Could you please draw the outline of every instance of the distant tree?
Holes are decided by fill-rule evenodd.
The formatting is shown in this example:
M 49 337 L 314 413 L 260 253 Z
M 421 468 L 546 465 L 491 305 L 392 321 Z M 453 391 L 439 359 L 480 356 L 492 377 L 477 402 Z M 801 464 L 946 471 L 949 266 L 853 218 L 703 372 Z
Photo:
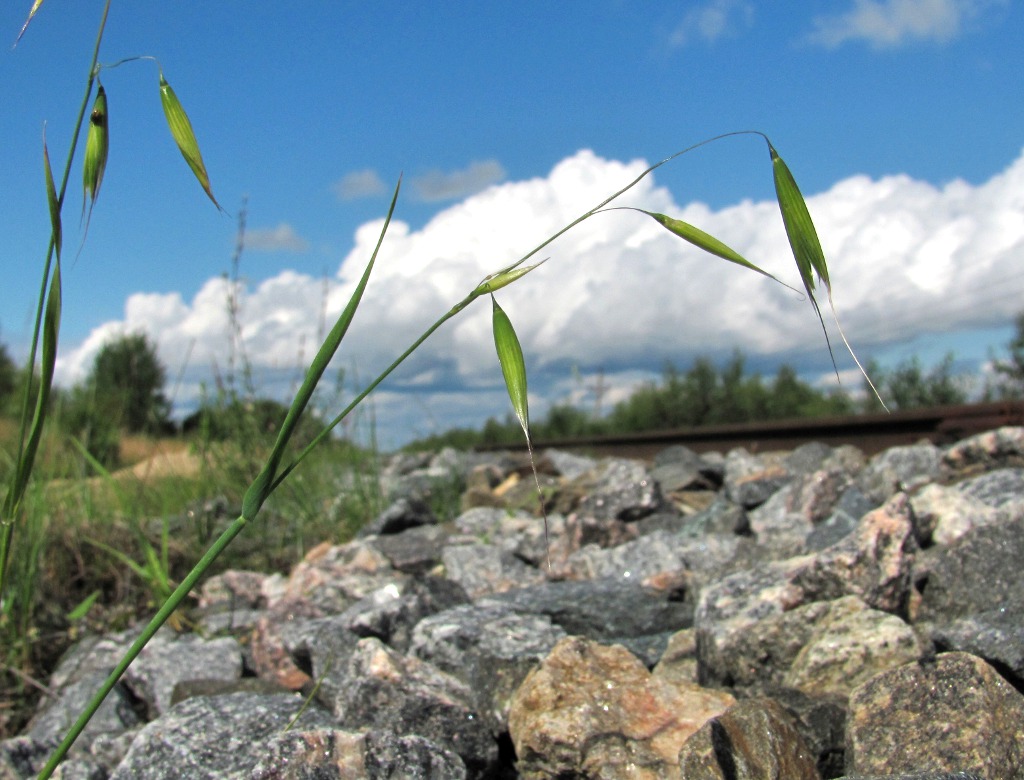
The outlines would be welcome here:
M 954 355 L 948 352 L 941 362 L 926 373 L 918 357 L 903 361 L 891 370 L 883 370 L 872 360 L 866 368 L 887 405 L 891 409 L 905 409 L 963 403 L 968 399 L 962 379 L 953 373 Z M 866 408 L 871 411 L 880 408 L 877 401 L 865 382 Z
M 155 347 L 143 332 L 123 336 L 104 345 L 96 357 L 92 371 L 87 381 L 93 396 L 97 413 L 109 415 L 116 425 L 130 432 L 156 432 L 166 427 L 171 406 L 163 393 L 166 373 L 157 356 Z
M 63 429 L 78 440 L 88 453 L 106 468 L 113 468 L 118 464 L 120 457 L 120 437 L 117 420 L 111 415 L 97 405 L 95 387 L 87 383 L 81 383 L 63 394 L 59 416 Z
M 8 352 L 6 345 L 0 342 L 0 410 L 6 410 L 11 408 L 14 392 L 17 385 L 17 379 L 18 369 Z
M 231 440 L 241 445 L 259 446 L 272 443 L 288 411 L 288 406 L 273 399 L 254 398 L 250 400 L 236 400 L 225 403 L 206 403 L 198 410 L 184 419 L 181 426 L 183 434 L 197 432 L 208 441 L 220 441 Z M 321 427 L 319 416 L 311 409 L 306 409 L 293 436 L 295 446 L 305 446 L 318 434 Z
M 594 434 L 597 426 L 594 425 L 588 413 L 570 404 L 559 404 L 551 407 L 543 423 L 539 426 L 536 434 L 536 438 L 568 438 Z
M 773 419 L 783 419 L 801 416 L 811 406 L 820 395 L 810 386 L 800 380 L 794 368 L 785 363 L 778 370 L 772 384 L 766 417 Z
M 1009 359 L 1005 361 L 997 360 L 993 362 L 993 369 L 1001 379 L 995 393 L 987 393 L 1007 398 L 1019 398 L 1024 397 L 1024 311 L 1015 318 L 1015 335 L 1007 346 L 1009 353 Z

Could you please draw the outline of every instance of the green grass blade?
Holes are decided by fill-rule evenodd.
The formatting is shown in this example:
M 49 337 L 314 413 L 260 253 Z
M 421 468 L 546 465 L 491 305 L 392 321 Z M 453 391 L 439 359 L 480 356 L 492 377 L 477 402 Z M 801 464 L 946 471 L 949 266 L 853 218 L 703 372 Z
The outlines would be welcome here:
M 141 579 L 145 581 L 150 581 L 150 573 L 148 567 L 141 566 L 125 553 L 103 542 L 86 537 L 85 542 L 105 552 L 122 564 L 128 568 Z
M 91 593 L 70 611 L 67 615 L 68 621 L 72 622 L 84 618 L 101 595 L 101 590 L 96 590 Z
M 213 194 L 208 175 L 191 122 L 180 101 L 161 71 L 159 75 L 159 83 L 161 102 L 168 126 L 176 145 L 205 192 L 217 208 L 223 210 Z
M 515 413 L 528 440 L 530 439 L 527 383 L 525 363 L 521 346 L 510 320 L 507 315 L 492 296 L 492 326 L 496 350 L 508 393 Z
M 376 246 L 360 280 L 349 301 L 315 356 L 282 424 L 273 448 L 262 471 L 247 491 L 243 499 L 243 516 L 252 520 L 270 493 L 281 483 L 277 473 L 283 454 L 305 408 L 312 397 L 318 383 L 342 341 L 360 303 L 395 209 L 401 185 L 401 180 L 395 189 L 389 209 Z
M 20 502 L 28 483 L 35 457 L 42 435 L 51 388 L 55 364 L 62 306 L 60 263 L 54 268 L 45 310 L 43 326 L 41 362 L 41 375 L 36 400 L 33 418 L 24 450 L 21 454 L 11 495 L 7 499 L 9 504 L 12 499 L 15 506 Z M 3 513 L 10 518 L 17 512 L 13 506 L 11 511 Z
M 44 132 L 43 151 L 46 189 L 48 205 L 51 221 L 52 238 L 57 259 L 59 264 L 62 248 L 62 233 L 61 206 L 57 194 Z

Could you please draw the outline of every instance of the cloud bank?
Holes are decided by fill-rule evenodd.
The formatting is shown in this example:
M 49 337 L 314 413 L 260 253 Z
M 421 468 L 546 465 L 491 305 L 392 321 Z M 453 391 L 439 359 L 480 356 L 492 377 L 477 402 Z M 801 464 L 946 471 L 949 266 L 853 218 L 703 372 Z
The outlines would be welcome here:
M 599 371 L 614 400 L 633 381 L 660 371 L 666 360 L 684 368 L 695 355 L 724 354 L 739 346 L 749 357 L 779 356 L 805 370 L 827 372 L 831 367 L 819 325 L 808 302 L 770 280 L 695 250 L 640 213 L 616 211 L 595 216 L 543 249 L 549 262 L 497 295 L 517 331 L 525 353 L 535 408 L 576 397 Z M 808 199 L 829 262 L 836 302 L 846 334 L 860 350 L 931 333 L 1009 323 L 1020 309 L 1024 284 L 1024 154 L 980 186 L 957 180 L 938 187 L 903 175 L 875 179 L 855 175 Z M 606 160 L 585 149 L 557 164 L 546 177 L 494 185 L 442 211 L 419 230 L 393 221 L 361 307 L 335 361 L 367 382 L 486 275 L 515 260 L 644 170 L 647 162 Z M 489 415 L 504 417 L 508 407 L 490 333 L 490 305 L 478 302 L 435 333 L 383 387 L 375 402 L 378 427 L 386 446 L 454 425 L 478 425 Z M 258 385 L 270 394 L 288 392 L 312 356 L 324 326 L 338 316 L 352 292 L 377 239 L 382 221 L 361 225 L 334 278 L 325 280 L 287 271 L 240 293 L 241 336 Z M 114 334 L 142 330 L 153 338 L 172 378 L 185 366 L 175 400 L 185 405 L 230 361 L 229 280 L 210 278 L 190 302 L 176 292 L 138 293 L 127 299 L 123 320 L 103 324 L 58 360 L 58 380 L 65 384 L 83 379 L 101 345 Z M 776 203 L 746 201 L 715 211 L 698 202 L 680 204 L 650 176 L 619 201 L 684 219 L 715 235 L 755 263 L 799 288 Z

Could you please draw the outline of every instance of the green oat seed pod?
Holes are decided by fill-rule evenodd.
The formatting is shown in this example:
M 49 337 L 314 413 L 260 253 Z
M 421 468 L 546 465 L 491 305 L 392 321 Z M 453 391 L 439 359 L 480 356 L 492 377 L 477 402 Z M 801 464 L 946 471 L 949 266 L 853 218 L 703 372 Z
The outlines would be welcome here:
M 713 236 L 684 221 L 672 218 L 660 213 L 637 209 L 642 213 L 647 214 L 672 233 L 701 249 L 716 256 L 747 268 L 779 282 L 777 278 L 765 271 Z
M 83 171 L 83 185 L 84 195 L 89 202 L 90 213 L 98 195 L 107 163 L 109 148 L 108 110 L 105 90 L 101 83 L 95 98 L 89 120 Z
M 827 292 L 831 292 L 828 270 L 821 245 L 804 199 L 789 168 L 769 141 L 768 143 L 773 169 L 774 181 L 779 205 L 788 239 L 806 291 L 811 295 L 815 286 L 815 273 Z
M 528 441 L 530 440 L 528 406 L 527 379 L 523 352 L 510 320 L 492 295 L 492 327 L 497 354 L 511 402 L 515 413 L 523 429 Z
M 170 132 L 179 150 L 209 198 L 219 210 L 223 210 L 213 194 L 208 175 L 191 122 L 180 101 L 160 71 L 159 81 L 161 102 Z

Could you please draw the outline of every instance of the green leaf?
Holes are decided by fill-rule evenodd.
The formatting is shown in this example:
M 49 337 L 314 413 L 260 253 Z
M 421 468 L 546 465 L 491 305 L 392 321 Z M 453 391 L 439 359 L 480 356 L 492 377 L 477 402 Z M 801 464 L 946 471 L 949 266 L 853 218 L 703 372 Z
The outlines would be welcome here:
M 84 599 L 68 613 L 67 618 L 71 622 L 84 618 L 88 613 L 101 594 L 101 590 L 95 590 Z
M 208 175 L 191 122 L 180 101 L 160 71 L 159 79 L 161 101 L 169 129 L 179 150 L 208 196 L 217 208 L 223 210 L 213 195 Z
M 44 133 L 44 146 L 43 150 L 44 160 L 44 168 L 47 198 L 51 221 L 51 228 L 58 265 L 60 261 L 62 246 L 62 227 L 59 200 L 57 194 Z
M 528 405 L 527 380 L 525 365 L 522 349 L 509 318 L 492 296 L 492 321 L 494 340 L 499 361 L 513 408 L 528 440 L 530 439 Z
M 401 184 L 399 180 L 377 242 L 361 278 L 347 304 L 316 354 L 280 428 L 274 446 L 260 473 L 247 490 L 243 497 L 242 515 L 247 521 L 254 518 L 266 499 L 316 443 L 322 440 L 337 421 L 321 431 L 301 455 L 279 474 L 278 469 L 288 443 L 323 374 L 340 345 L 356 313 L 391 221 L 396 206 Z

